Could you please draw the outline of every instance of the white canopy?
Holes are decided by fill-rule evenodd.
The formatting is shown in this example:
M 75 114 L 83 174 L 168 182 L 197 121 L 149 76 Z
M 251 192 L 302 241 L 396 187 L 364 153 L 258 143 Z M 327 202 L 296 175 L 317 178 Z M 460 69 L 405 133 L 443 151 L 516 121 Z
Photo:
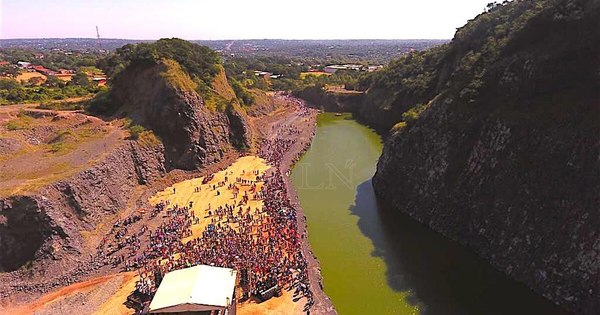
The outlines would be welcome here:
M 203 265 L 199 265 L 194 267 L 173 271 L 166 274 L 161 283 L 150 305 L 150 313 L 163 313 L 192 312 L 216 310 L 222 310 L 228 308 L 232 298 L 235 287 L 237 271 L 232 269 Z

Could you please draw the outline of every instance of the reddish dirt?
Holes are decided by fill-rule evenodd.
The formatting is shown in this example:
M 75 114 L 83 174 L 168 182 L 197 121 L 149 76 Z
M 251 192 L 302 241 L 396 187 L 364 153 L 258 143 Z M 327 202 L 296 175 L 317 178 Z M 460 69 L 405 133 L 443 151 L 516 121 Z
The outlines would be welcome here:
M 69 303 L 77 294 L 85 294 L 89 296 L 85 304 L 97 304 L 104 305 L 104 301 L 97 301 L 99 296 L 98 292 L 105 289 L 104 285 L 111 281 L 116 281 L 120 289 L 135 280 L 136 276 L 135 272 L 129 272 L 98 277 L 90 280 L 77 283 L 71 285 L 46 294 L 31 303 L 17 306 L 0 306 L 0 313 L 10 313 L 16 315 L 21 315 L 56 311 L 68 313 L 74 311 L 74 306 Z M 112 290 L 119 294 L 119 290 Z M 121 304 L 127 299 L 122 300 Z

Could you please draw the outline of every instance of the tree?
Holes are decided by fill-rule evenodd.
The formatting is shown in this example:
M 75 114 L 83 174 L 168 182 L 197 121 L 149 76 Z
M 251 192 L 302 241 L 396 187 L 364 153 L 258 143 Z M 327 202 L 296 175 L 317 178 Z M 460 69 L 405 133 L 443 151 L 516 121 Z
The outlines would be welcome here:
M 65 85 L 64 81 L 61 80 L 55 76 L 49 76 L 44 84 L 44 86 L 57 88 L 55 87 L 61 88 L 65 86 Z
M 82 71 L 77 71 L 73 76 L 71 80 L 71 82 L 72 84 L 84 87 L 89 87 L 91 83 L 86 73 Z
M 10 90 L 18 88 L 20 85 L 16 80 L 12 79 L 10 79 L 0 78 L 0 90 Z
M 15 77 L 19 75 L 19 69 L 11 65 L 3 65 L 5 66 L 0 66 L 0 74 L 2 74 L 10 76 Z
M 489 12 L 491 11 L 498 6 L 500 5 L 496 2 L 491 2 L 486 5 L 486 11 Z
M 40 85 L 44 82 L 43 78 L 39 77 L 35 76 L 37 77 L 32 77 L 27 80 L 27 85 L 31 86 L 35 86 Z

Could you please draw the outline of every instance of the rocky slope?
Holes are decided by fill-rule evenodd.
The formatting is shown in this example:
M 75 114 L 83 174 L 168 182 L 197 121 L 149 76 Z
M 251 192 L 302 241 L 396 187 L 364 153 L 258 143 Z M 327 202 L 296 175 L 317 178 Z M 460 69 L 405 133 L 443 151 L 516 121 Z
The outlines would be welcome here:
M 91 102 L 90 111 L 106 115 L 108 119 L 131 119 L 130 127 L 132 139 L 123 140 L 103 158 L 79 173 L 24 194 L 10 196 L 0 200 L 0 299 L 17 291 L 29 293 L 67 284 L 79 276 L 87 274 L 95 267 L 92 258 L 96 253 L 96 247 L 107 227 L 124 211 L 130 210 L 141 192 L 173 169 L 194 170 L 219 162 L 228 152 L 245 150 L 252 146 L 252 137 L 247 115 L 238 103 L 221 66 L 216 63 L 216 54 L 206 48 L 179 40 L 172 39 L 150 44 L 123 47 L 107 61 L 107 73 L 114 75 L 111 90 Z M 150 138 L 133 139 L 134 130 L 142 127 L 152 132 Z
M 392 101 L 371 97 L 371 109 L 379 113 L 412 104 L 412 110 L 404 110 L 385 145 L 373 183 L 379 199 L 437 231 L 471 248 L 497 268 L 555 302 L 578 314 L 599 314 L 600 308 L 600 127 L 599 33 L 600 7 L 598 1 L 557 0 L 553 1 L 517 1 L 495 7 L 460 29 L 451 43 L 433 52 L 424 53 L 414 72 L 406 71 L 411 64 L 403 60 L 404 66 L 393 65 L 378 79 L 400 75 L 397 87 L 372 80 L 371 91 L 382 90 L 383 98 L 392 97 Z M 375 126 L 383 121 L 371 121 Z
M 132 67 L 125 73 L 119 76 L 115 83 L 115 87 L 112 92 L 113 101 L 122 104 L 122 109 L 135 123 L 150 129 L 163 140 L 166 149 L 165 156 L 168 164 L 176 168 L 193 169 L 218 161 L 223 155 L 225 151 L 233 147 L 241 148 L 250 146 L 250 130 L 246 123 L 245 116 L 238 104 L 232 102 L 226 105 L 225 110 L 214 110 L 207 107 L 204 100 L 200 94 L 182 84 L 173 83 L 166 75 L 178 75 L 191 84 L 191 80 L 174 61 L 162 61 L 157 64 L 146 67 Z
M 60 274 L 73 267 L 73 263 L 80 259 L 79 254 L 91 250 L 82 235 L 82 231 L 93 231 L 99 222 L 125 209 L 138 185 L 150 183 L 165 174 L 163 146 L 159 144 L 152 146 L 141 145 L 134 141 L 127 141 L 115 149 L 100 163 L 68 179 L 62 180 L 42 188 L 36 193 L 12 196 L 0 199 L 0 271 L 16 271 L 10 274 L 4 274 L 0 277 L 18 278 L 25 280 L 40 273 Z

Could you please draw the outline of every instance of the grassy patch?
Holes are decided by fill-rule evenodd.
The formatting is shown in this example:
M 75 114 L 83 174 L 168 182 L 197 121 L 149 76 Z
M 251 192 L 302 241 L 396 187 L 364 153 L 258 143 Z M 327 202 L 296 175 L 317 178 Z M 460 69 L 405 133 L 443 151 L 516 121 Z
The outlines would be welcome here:
M 11 120 L 7 122 L 6 127 L 7 129 L 12 131 L 17 130 L 29 130 L 34 122 L 34 118 L 30 117 L 23 113 L 19 113 L 17 117 L 17 118 Z
M 402 119 L 405 124 L 409 126 L 413 125 L 419 118 L 422 112 L 426 110 L 430 105 L 430 103 L 425 103 L 427 104 L 421 104 L 413 107 L 408 110 L 402 114 Z
M 162 144 L 162 142 L 159 137 L 156 136 L 152 131 L 148 130 L 145 131 L 139 134 L 137 141 L 143 146 L 148 147 L 156 146 Z
M 407 123 L 403 121 L 397 123 L 392 127 L 391 132 L 393 134 L 399 132 L 405 129 L 407 125 Z
M 130 119 L 126 118 L 124 122 L 131 135 L 131 139 L 135 140 L 143 146 L 155 146 L 162 143 L 161 139 L 155 135 L 153 131 L 145 129 L 142 125 L 134 125 Z
M 301 72 L 300 75 L 300 79 L 302 80 L 309 76 L 319 77 L 320 76 L 329 76 L 332 74 L 330 73 L 320 71 L 318 72 Z
M 147 130 L 142 126 L 140 125 L 130 125 L 128 128 L 129 131 L 132 139 L 137 140 L 138 140 L 141 134 Z
M 184 71 L 179 64 L 175 61 L 171 59 L 163 59 L 162 62 L 165 66 L 165 70 L 161 74 L 167 81 L 171 85 L 176 88 L 187 91 L 191 91 L 196 89 L 197 85 Z
M 53 102 L 43 103 L 36 107 L 40 109 L 57 110 L 57 111 L 64 110 L 80 110 L 85 109 L 85 104 L 86 106 L 87 101 L 81 101 L 77 102 Z
M 50 147 L 49 151 L 55 154 L 65 154 L 72 150 L 73 149 L 73 145 L 72 143 L 62 142 L 55 142 L 50 145 Z
M 227 107 L 230 103 L 230 101 L 219 95 L 215 93 L 209 93 L 209 94 L 205 96 L 204 100 L 205 104 L 206 107 L 213 111 L 216 111 L 223 112 Z
M 56 137 L 50 141 L 48 151 L 55 154 L 65 154 L 75 148 L 75 144 L 79 142 L 80 138 L 75 132 L 70 130 L 66 130 L 58 133 Z

